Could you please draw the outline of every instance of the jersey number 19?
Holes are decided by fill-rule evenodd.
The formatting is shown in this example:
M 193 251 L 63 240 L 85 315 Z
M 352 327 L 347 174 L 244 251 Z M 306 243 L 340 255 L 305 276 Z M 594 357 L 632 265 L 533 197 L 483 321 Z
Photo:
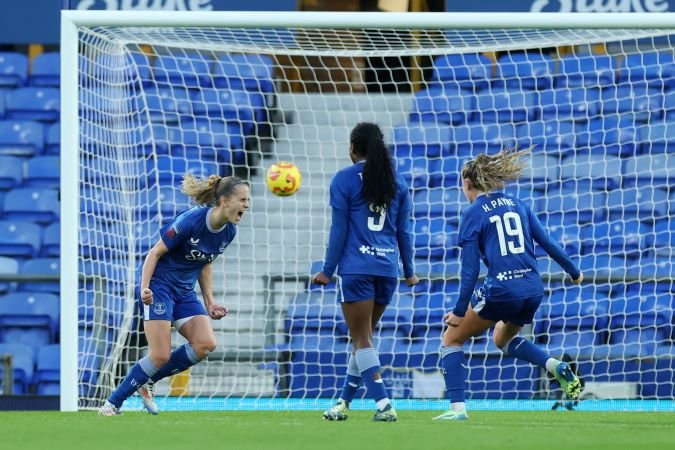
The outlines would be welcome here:
M 525 249 L 524 240 L 520 215 L 514 212 L 505 212 L 502 216 L 496 215 L 489 217 L 490 223 L 495 223 L 497 231 L 501 255 L 506 256 L 510 253 L 514 254 L 523 253 Z M 507 236 L 512 239 L 507 240 Z

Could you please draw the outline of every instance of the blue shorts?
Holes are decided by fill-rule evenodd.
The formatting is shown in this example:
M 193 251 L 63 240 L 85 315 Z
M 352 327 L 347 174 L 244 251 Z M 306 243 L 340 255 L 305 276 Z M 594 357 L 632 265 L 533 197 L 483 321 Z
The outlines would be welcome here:
M 501 321 L 513 323 L 522 326 L 526 324 L 532 323 L 535 314 L 542 300 L 543 295 L 513 300 L 492 300 L 485 297 L 483 289 L 477 289 L 472 296 L 471 302 L 474 312 L 482 318 L 496 322 Z
M 391 301 L 393 294 L 399 284 L 397 277 L 390 277 L 370 275 L 341 275 L 338 279 L 340 301 L 348 303 L 374 299 L 375 303 L 382 305 L 388 305 Z
M 149 305 L 144 305 L 141 300 L 139 291 L 138 299 L 144 320 L 163 320 L 173 322 L 179 322 L 183 319 L 198 315 L 207 315 L 206 309 L 194 291 L 178 294 L 169 287 L 164 284 L 151 281 L 150 288 L 153 293 L 153 303 Z

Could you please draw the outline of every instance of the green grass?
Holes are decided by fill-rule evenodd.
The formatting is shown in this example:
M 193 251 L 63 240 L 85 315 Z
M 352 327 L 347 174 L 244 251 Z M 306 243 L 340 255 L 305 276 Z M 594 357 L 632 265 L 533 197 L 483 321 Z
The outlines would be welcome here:
M 370 411 L 352 411 L 347 422 L 325 422 L 318 411 L 287 412 L 255 411 L 227 412 L 166 412 L 154 417 L 140 412 L 127 412 L 121 417 L 98 417 L 95 412 L 64 413 L 56 412 L 0 412 L 0 448 L 9 450 L 18 449 L 117 449 L 121 450 L 150 449 L 212 450 L 283 449 L 351 450 L 368 449 L 398 450 L 473 449 L 565 450 L 594 449 L 672 449 L 675 438 L 675 413 L 534 411 L 522 412 L 501 411 L 497 412 L 478 411 L 470 412 L 470 420 L 465 422 L 443 422 L 430 420 L 438 411 L 399 411 L 399 423 L 372 423 Z

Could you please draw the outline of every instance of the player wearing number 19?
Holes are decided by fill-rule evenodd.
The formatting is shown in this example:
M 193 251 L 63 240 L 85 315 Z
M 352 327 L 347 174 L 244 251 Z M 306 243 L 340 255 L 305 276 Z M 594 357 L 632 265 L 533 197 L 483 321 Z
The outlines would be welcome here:
M 465 406 L 465 373 L 462 345 L 468 338 L 495 326 L 493 337 L 496 345 L 507 355 L 524 360 L 547 370 L 557 379 L 568 397 L 576 399 L 580 392 L 580 381 L 567 364 L 552 358 L 541 349 L 518 335 L 523 325 L 531 323 L 543 296 L 543 284 L 537 269 L 534 247 L 534 240 L 568 273 L 575 284 L 582 283 L 583 275 L 558 244 L 554 243 L 537 217 L 526 204 L 511 196 L 499 191 L 505 182 L 519 178 L 526 167 L 525 158 L 531 149 L 521 151 L 505 150 L 493 155 L 481 154 L 465 164 L 462 170 L 463 191 L 470 204 L 462 213 L 459 234 L 459 244 L 462 249 L 460 293 L 455 308 L 444 317 L 447 328 L 444 332 L 441 351 L 441 366 L 451 407 L 448 411 L 434 418 L 438 420 L 463 420 L 468 418 Z M 489 270 L 482 286 L 475 290 L 481 257 Z
M 377 409 L 373 421 L 392 422 L 397 420 L 397 415 L 390 402 L 380 374 L 380 360 L 372 340 L 373 330 L 390 302 L 398 283 L 400 254 L 406 283 L 410 286 L 417 284 L 412 261 L 412 207 L 406 183 L 395 171 L 380 129 L 375 123 L 360 123 L 351 130 L 349 152 L 353 165 L 337 172 L 330 185 L 330 202 L 332 217 L 328 248 L 322 271 L 314 275 L 313 283 L 327 285 L 337 266 L 341 295 L 341 306 L 351 337 L 354 351 L 349 357 L 346 377 L 341 395 L 336 405 L 325 412 L 323 417 L 328 420 L 346 420 L 349 406 L 361 382 L 365 384 L 368 395 L 376 401 Z

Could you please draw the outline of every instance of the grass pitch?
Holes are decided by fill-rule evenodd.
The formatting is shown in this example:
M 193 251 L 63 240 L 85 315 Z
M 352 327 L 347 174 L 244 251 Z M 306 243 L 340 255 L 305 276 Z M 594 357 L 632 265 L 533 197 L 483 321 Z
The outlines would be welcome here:
M 144 450 L 153 449 L 226 449 L 237 450 L 260 449 L 305 449 L 348 450 L 371 449 L 397 450 L 472 449 L 564 450 L 637 449 L 672 449 L 675 438 L 675 413 L 661 412 L 636 412 L 502 411 L 470 411 L 470 420 L 464 422 L 430 421 L 439 411 L 399 411 L 399 423 L 373 423 L 371 411 L 352 411 L 346 422 L 329 422 L 322 420 L 320 411 L 225 411 L 221 412 L 166 412 L 154 417 L 141 412 L 126 412 L 121 417 L 98 417 L 95 412 L 64 413 L 56 412 L 0 412 L 0 448 L 9 450 L 96 449 Z

